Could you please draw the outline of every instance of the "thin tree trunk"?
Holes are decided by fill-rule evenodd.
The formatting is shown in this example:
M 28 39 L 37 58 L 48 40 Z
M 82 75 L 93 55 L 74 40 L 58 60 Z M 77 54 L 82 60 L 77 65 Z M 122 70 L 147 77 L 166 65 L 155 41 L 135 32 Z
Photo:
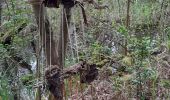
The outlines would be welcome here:
M 0 1 L 0 25 L 1 27 L 2 19 L 2 1 Z
M 126 23 L 126 27 L 129 28 L 130 22 L 130 6 L 131 0 L 128 0 L 127 3 L 127 12 Z
M 62 14 L 61 12 L 62 17 L 61 18 L 60 30 L 59 45 L 58 46 L 59 58 L 60 56 L 59 61 L 61 66 L 65 66 L 63 65 L 64 63 L 64 61 L 66 49 L 68 38 L 68 27 L 70 26 L 71 12 L 71 8 L 69 8 L 63 7 L 62 10 Z M 61 69 L 63 69 L 62 67 Z
M 126 21 L 126 27 L 128 30 L 130 23 L 130 4 L 131 0 L 127 0 L 127 10 L 126 14 L 127 12 Z M 126 56 L 128 51 L 127 48 L 127 44 L 128 46 L 127 42 L 127 38 L 125 41 L 125 48 L 126 46 L 125 50 L 125 54 Z

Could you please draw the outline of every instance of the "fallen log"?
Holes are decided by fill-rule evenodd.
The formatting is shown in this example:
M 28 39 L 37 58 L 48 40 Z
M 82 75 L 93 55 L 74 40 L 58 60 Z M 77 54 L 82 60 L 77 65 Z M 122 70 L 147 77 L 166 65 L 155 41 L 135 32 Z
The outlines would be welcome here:
M 65 79 L 77 74 L 79 74 L 82 79 L 81 83 L 90 83 L 95 79 L 97 78 L 98 74 L 98 70 L 96 64 L 88 64 L 87 62 L 83 61 L 82 61 L 78 63 L 72 66 L 71 66 L 68 68 L 63 69 L 63 72 L 58 65 L 52 65 L 48 67 L 47 68 L 45 72 L 45 74 L 47 81 L 50 78 L 52 78 L 56 76 L 56 74 L 57 76 L 60 71 L 61 73 L 60 77 L 57 78 L 63 78 Z
M 88 64 L 87 62 L 83 61 L 81 61 L 81 62 L 72 66 L 68 68 L 63 69 L 63 70 L 57 65 L 53 65 L 46 67 L 49 69 L 46 69 L 45 73 L 45 77 L 47 81 L 48 87 L 51 93 L 56 97 L 60 96 L 61 94 L 58 89 L 59 89 L 59 88 L 62 84 L 61 85 L 62 80 L 70 77 L 77 74 L 80 75 L 80 82 L 83 83 L 90 83 L 96 79 L 97 79 L 98 74 L 98 70 L 96 65 L 94 64 Z

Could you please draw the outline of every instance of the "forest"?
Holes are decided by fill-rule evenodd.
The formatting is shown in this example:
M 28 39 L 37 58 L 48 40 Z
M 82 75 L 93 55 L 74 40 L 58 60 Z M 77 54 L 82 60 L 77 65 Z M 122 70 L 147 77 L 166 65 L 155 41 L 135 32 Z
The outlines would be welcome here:
M 0 0 L 0 100 L 170 100 L 170 0 Z

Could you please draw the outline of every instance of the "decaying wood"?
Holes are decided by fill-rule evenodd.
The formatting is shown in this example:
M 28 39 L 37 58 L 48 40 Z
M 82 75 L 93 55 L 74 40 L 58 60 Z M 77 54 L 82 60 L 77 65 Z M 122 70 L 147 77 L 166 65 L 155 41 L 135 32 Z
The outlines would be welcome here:
M 61 89 L 62 83 L 62 81 L 60 77 L 61 75 L 61 71 L 59 67 L 60 66 L 55 65 L 48 67 L 48 70 L 46 70 L 45 75 L 45 77 L 46 77 L 49 90 L 53 95 L 55 98 L 55 99 L 62 100 L 62 97 L 63 95 L 60 89 Z
M 59 76 L 59 73 L 61 70 L 59 66 L 58 65 L 54 65 L 49 67 L 47 67 L 45 74 L 46 78 L 48 81 L 49 83 L 51 79 L 55 80 L 56 76 L 58 78 L 63 78 L 65 79 L 77 74 L 79 74 L 81 79 L 81 83 L 90 83 L 97 78 L 98 74 L 98 70 L 96 65 L 94 64 L 88 64 L 87 62 L 83 61 L 81 61 L 81 62 L 69 67 L 70 68 L 67 68 L 63 69 L 62 75 L 61 73 Z
M 63 77 L 65 79 L 77 74 L 81 75 L 80 76 L 80 82 L 83 83 L 90 83 L 97 78 L 98 74 L 98 69 L 97 71 L 96 65 L 92 64 L 93 65 L 87 64 L 88 63 L 82 61 L 82 62 L 79 63 L 72 66 L 68 68 L 66 68 L 62 71 L 60 66 L 56 65 L 48 66 L 45 72 L 45 76 L 47 81 L 48 87 L 50 91 L 54 96 L 54 97 L 58 97 L 62 96 L 61 92 L 59 92 L 60 90 L 59 91 L 61 84 L 62 86 L 62 81 Z

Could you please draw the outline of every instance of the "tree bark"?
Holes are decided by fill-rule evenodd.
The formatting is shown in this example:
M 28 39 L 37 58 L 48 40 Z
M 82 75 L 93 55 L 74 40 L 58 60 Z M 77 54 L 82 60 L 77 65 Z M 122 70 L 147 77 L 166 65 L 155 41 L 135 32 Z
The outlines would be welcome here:
M 63 61 L 65 51 L 63 54 L 63 36 L 63 34 L 58 38 L 60 39 L 58 47 L 59 48 L 57 51 L 56 45 L 57 47 L 56 43 L 53 38 L 53 32 L 50 27 L 49 21 L 46 15 L 45 13 L 45 9 L 44 5 L 41 0 L 34 0 L 29 2 L 33 4 L 32 5 L 33 9 L 36 20 L 39 27 L 41 40 L 42 46 L 44 51 L 45 51 L 47 63 L 49 67 L 50 66 L 52 65 L 55 66 L 60 66 L 60 69 L 64 68 L 63 67 Z M 49 86 L 49 89 L 51 93 L 49 99 L 52 100 L 63 100 L 63 81 L 60 77 L 61 71 L 58 72 L 59 77 L 55 77 L 54 79 L 57 84 L 53 85 L 52 83 L 48 83 L 52 86 Z M 67 26 L 65 17 L 64 18 L 64 23 L 62 23 L 63 27 L 62 31 L 64 30 L 64 32 L 62 33 L 66 34 L 65 36 L 64 37 L 64 48 L 66 48 L 67 35 L 68 32 L 67 30 Z M 62 15 L 65 16 L 65 15 L 64 14 Z M 57 95 L 56 93 L 57 91 Z
M 53 32 L 50 26 L 50 25 L 47 15 L 46 17 L 45 9 L 46 11 L 45 7 L 41 7 L 41 4 L 36 4 L 32 5 L 35 17 L 36 17 L 36 19 L 39 29 L 42 25 L 42 29 L 43 28 L 45 32 L 41 32 L 43 33 L 42 35 L 40 31 L 41 39 L 42 43 L 43 41 L 42 45 L 45 51 L 47 59 L 47 64 L 50 65 L 50 64 L 53 65 L 58 65 L 59 63 L 57 52 L 56 44 L 54 40 L 53 39 Z M 41 16 L 44 16 L 44 18 L 41 18 Z M 45 24 L 45 25 L 42 24 L 46 23 Z
M 0 25 L 1 27 L 2 17 L 2 4 L 0 0 Z
M 0 27 L 2 23 L 2 8 L 4 0 L 0 0 Z

